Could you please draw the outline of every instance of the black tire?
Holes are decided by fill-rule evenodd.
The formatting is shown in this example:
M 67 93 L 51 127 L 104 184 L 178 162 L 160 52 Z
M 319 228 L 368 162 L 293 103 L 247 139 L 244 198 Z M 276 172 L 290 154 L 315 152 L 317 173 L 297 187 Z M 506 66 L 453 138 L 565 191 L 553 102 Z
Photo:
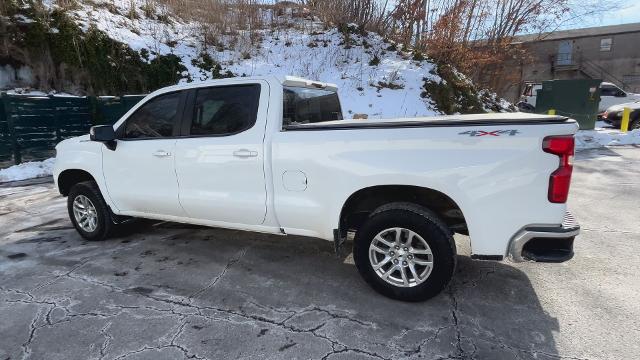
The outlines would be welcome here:
M 93 181 L 86 181 L 75 184 L 71 189 L 68 196 L 67 203 L 69 216 L 71 221 L 78 232 L 84 239 L 91 241 L 101 241 L 108 238 L 115 226 L 112 219 L 112 214 L 101 193 L 97 184 Z M 73 211 L 73 206 L 74 200 L 80 195 L 84 195 L 89 199 L 95 208 L 97 216 L 97 225 L 94 231 L 89 231 L 83 230 L 76 220 Z
M 354 241 L 354 261 L 363 279 L 375 290 L 383 295 L 393 299 L 412 302 L 424 301 L 437 295 L 446 287 L 453 275 L 456 263 L 456 248 L 452 233 L 444 223 L 435 213 L 423 207 L 409 203 L 392 203 L 383 206 L 374 211 L 356 233 Z M 406 287 L 396 286 L 387 282 L 377 275 L 369 259 L 369 248 L 375 236 L 382 231 L 394 227 L 405 228 L 415 232 L 427 242 L 433 255 L 433 267 L 429 276 L 421 283 L 412 287 Z

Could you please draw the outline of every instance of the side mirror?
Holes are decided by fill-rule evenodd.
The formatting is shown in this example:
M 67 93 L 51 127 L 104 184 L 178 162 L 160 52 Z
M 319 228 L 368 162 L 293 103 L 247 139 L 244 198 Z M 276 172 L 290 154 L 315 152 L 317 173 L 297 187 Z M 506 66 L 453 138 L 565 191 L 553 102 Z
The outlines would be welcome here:
M 116 135 L 114 130 L 111 125 L 98 125 L 90 128 L 89 134 L 90 136 L 90 140 L 104 143 L 110 150 L 115 150 L 117 142 L 116 141 Z
M 616 97 L 625 97 L 628 95 L 623 91 L 619 91 L 616 95 Z

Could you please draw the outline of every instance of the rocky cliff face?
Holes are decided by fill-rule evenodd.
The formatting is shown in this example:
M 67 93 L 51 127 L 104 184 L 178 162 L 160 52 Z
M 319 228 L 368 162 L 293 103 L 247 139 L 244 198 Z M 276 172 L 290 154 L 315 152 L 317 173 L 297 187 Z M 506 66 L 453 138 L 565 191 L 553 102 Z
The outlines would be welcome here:
M 169 54 L 160 54 L 149 60 L 149 53 L 134 51 L 127 44 L 111 39 L 108 34 L 94 26 L 83 28 L 74 20 L 73 13 L 57 7 L 46 7 L 36 2 L 28 2 L 19 7 L 17 3 L 9 2 L 0 21 L 0 84 L 1 88 L 28 87 L 44 90 L 64 91 L 79 94 L 110 94 L 147 92 L 156 88 L 176 83 L 180 79 L 185 68 L 176 56 Z

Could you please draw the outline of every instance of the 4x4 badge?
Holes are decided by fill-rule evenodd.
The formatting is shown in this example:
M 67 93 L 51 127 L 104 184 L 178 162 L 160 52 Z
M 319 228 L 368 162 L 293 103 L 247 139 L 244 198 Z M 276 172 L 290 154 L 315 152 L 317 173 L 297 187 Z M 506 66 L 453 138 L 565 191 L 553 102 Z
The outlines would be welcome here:
M 468 135 L 472 137 L 487 136 L 499 136 L 503 135 L 514 136 L 520 133 L 518 132 L 520 131 L 513 129 L 515 130 L 506 130 L 484 131 L 478 130 L 461 132 L 457 135 Z

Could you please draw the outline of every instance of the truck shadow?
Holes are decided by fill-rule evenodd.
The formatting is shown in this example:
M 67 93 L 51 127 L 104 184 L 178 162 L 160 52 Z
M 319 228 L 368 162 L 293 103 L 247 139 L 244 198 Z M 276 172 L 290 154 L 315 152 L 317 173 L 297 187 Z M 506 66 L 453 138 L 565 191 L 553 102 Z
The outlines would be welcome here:
M 577 150 L 575 156 L 575 161 L 584 160 L 595 159 L 603 157 L 621 157 L 622 155 L 615 151 L 610 148 L 603 147 L 601 148 L 587 149 L 581 150 Z
M 151 227 L 171 229 L 179 233 L 169 237 L 168 243 L 178 243 L 171 250 L 177 257 L 180 251 L 203 264 L 226 253 L 217 264 L 229 267 L 222 279 L 216 283 L 216 288 L 199 293 L 199 300 L 210 305 L 241 308 L 256 304 L 275 311 L 287 311 L 285 309 L 314 307 L 333 310 L 372 324 L 377 328 L 395 329 L 397 335 L 412 329 L 443 329 L 441 342 L 452 345 L 455 356 L 498 359 L 505 358 L 529 358 L 558 355 L 553 334 L 559 330 L 558 321 L 544 310 L 527 274 L 508 262 L 478 261 L 459 255 L 456 273 L 448 288 L 435 298 L 423 303 L 404 303 L 388 299 L 378 294 L 362 281 L 354 264 L 336 258 L 332 243 L 317 239 L 293 236 L 284 237 L 166 223 Z M 183 296 L 207 283 L 209 279 L 199 277 L 217 273 L 215 260 L 193 275 L 194 281 L 186 293 L 174 286 L 175 293 Z M 405 340 L 398 338 L 398 344 Z
M 478 358 L 502 358 L 508 351 L 517 358 L 545 358 L 559 355 L 554 339 L 554 333 L 559 332 L 559 322 L 544 309 L 534 288 L 527 274 L 508 262 L 497 262 L 475 261 L 466 256 L 458 256 L 458 264 L 455 276 L 450 286 L 451 292 L 456 299 L 459 324 L 466 329 L 462 335 L 470 337 L 478 348 Z

